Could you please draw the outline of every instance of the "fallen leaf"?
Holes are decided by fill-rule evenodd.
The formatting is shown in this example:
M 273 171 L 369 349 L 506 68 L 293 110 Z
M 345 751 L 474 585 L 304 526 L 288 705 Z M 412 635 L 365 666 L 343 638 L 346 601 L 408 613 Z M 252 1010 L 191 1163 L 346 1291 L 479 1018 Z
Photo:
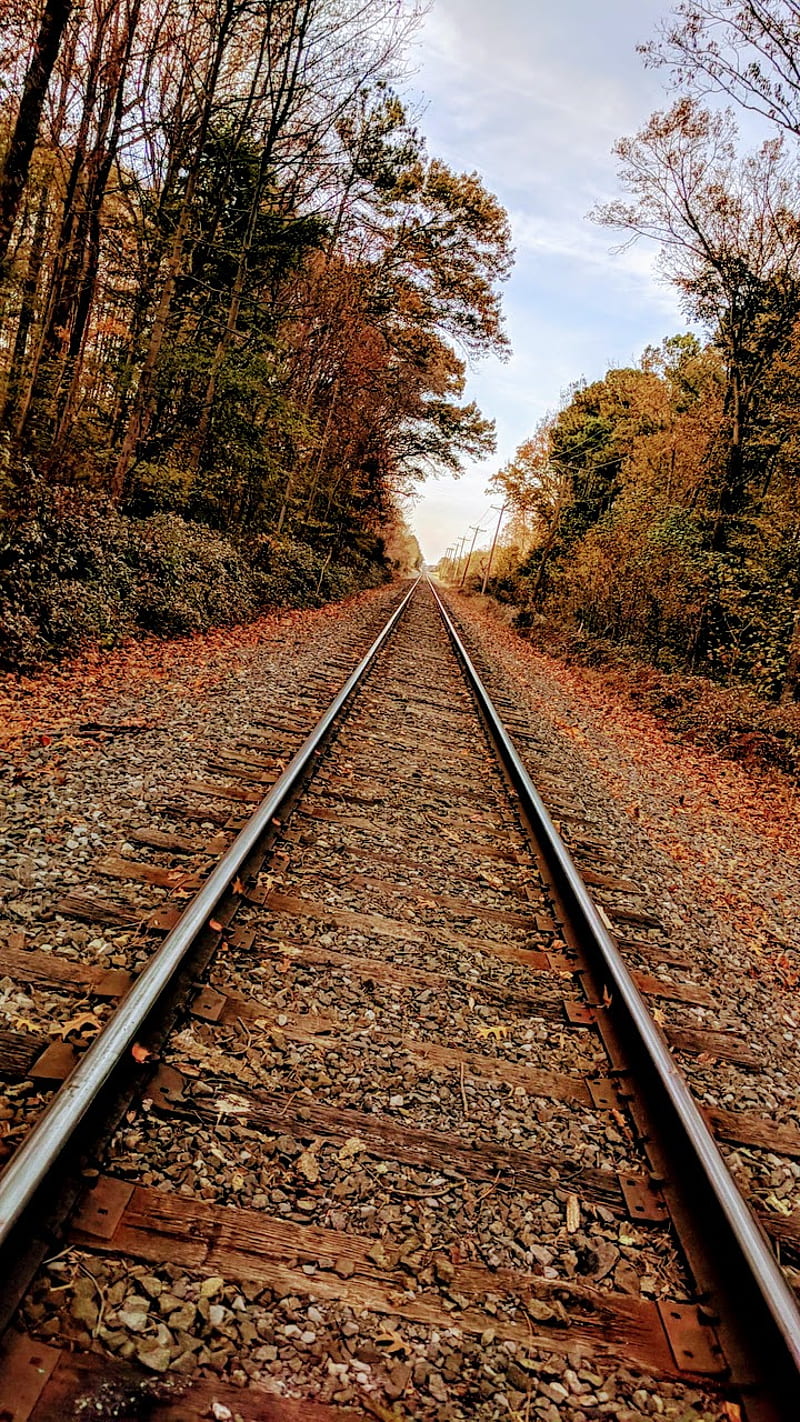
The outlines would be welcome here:
M 389 1354 L 404 1353 L 408 1350 L 405 1340 L 397 1333 L 392 1330 L 387 1328 L 384 1332 L 378 1335 L 375 1340 L 376 1346 L 383 1347 Z
M 38 1035 L 41 1031 L 41 1025 L 34 1022 L 28 1017 L 20 1015 L 14 1015 L 11 1020 L 15 1029 L 21 1031 L 28 1031 Z M 59 1031 L 56 1028 L 56 1036 Z
M 525 1312 L 534 1320 L 540 1322 L 546 1322 L 554 1320 L 566 1321 L 567 1316 L 563 1305 L 557 1300 L 549 1301 L 531 1298 L 524 1304 Z
M 567 1199 L 566 1210 L 566 1222 L 568 1233 L 574 1233 L 580 1228 L 581 1218 L 580 1206 L 578 1198 L 575 1194 L 570 1194 Z
M 788 1200 L 781 1199 L 772 1192 L 765 1197 L 765 1203 L 771 1207 L 774 1211 L 783 1215 L 788 1216 L 792 1214 L 792 1207 Z
M 135 1061 L 141 1064 L 149 1060 L 153 1054 L 151 1050 L 135 1042 L 131 1050 L 131 1053 Z
M 298 1157 L 295 1163 L 296 1170 L 311 1184 L 317 1183 L 319 1179 L 319 1164 L 316 1158 L 316 1154 L 321 1144 L 320 1140 L 316 1140 Z
M 224 1094 L 216 1097 L 213 1103 L 214 1109 L 218 1116 L 233 1115 L 246 1116 L 250 1109 L 250 1103 L 244 1098 Z
M 221 923 L 215 919 L 211 918 L 213 919 L 209 919 L 209 926 L 213 931 L 221 932 L 223 927 Z
M 506 1024 L 498 1024 L 496 1025 L 482 1026 L 477 1028 L 477 1036 L 483 1040 L 490 1037 L 496 1041 L 503 1039 L 508 1036 L 511 1029 Z
M 99 1019 L 92 1012 L 82 1012 L 71 1019 L 59 1029 L 57 1034 L 66 1039 L 67 1036 L 73 1032 L 81 1032 L 87 1027 L 95 1031 L 99 1029 L 102 1025 Z
M 338 1153 L 338 1158 L 340 1163 L 345 1163 L 366 1150 L 365 1143 L 358 1138 L 353 1137 L 348 1139 L 340 1149 Z

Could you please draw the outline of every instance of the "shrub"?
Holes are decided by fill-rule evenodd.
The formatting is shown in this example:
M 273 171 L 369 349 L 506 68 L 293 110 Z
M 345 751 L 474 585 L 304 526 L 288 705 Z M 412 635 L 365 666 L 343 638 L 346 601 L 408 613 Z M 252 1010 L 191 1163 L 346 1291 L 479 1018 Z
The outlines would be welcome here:
M 72 653 L 89 644 L 110 645 L 124 637 L 153 633 L 166 638 L 248 620 L 269 609 L 287 606 L 316 606 L 381 581 L 387 575 L 376 540 L 370 550 L 356 552 L 339 562 L 298 539 L 261 536 L 236 543 L 222 534 L 164 511 L 136 520 L 75 491 L 51 490 L 41 494 L 32 510 L 0 524 L 0 666 L 21 672 Z

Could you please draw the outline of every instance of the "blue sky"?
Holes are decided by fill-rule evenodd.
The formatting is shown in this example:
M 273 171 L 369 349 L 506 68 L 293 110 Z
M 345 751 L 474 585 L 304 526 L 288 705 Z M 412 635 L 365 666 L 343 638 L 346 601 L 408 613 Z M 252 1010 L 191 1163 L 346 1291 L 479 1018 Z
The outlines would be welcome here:
M 434 0 L 417 44 L 412 96 L 422 103 L 421 124 L 431 152 L 459 170 L 477 170 L 509 211 L 517 255 L 514 273 L 505 288 L 505 306 L 514 355 L 508 363 L 486 360 L 469 373 L 468 393 L 497 424 L 498 451 L 490 460 L 470 467 L 457 482 L 446 476 L 426 483 L 409 516 L 427 559 L 434 562 L 455 539 L 481 518 L 488 531 L 493 520 L 486 488 L 489 476 L 505 463 L 574 379 L 600 377 L 609 366 L 633 363 L 646 345 L 687 327 L 674 293 L 656 274 L 653 250 L 641 244 L 617 253 L 615 234 L 586 220 L 589 209 L 619 192 L 611 148 L 615 139 L 640 127 L 652 110 L 670 104 L 661 73 L 646 70 L 634 46 L 655 34 L 657 21 L 670 11 L 665 0 Z

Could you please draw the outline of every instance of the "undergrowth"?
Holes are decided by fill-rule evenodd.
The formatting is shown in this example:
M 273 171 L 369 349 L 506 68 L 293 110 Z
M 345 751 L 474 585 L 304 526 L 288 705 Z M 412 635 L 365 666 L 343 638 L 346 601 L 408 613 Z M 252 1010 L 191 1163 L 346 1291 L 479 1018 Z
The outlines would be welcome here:
M 601 668 L 609 686 L 663 722 L 681 738 L 724 756 L 747 764 L 775 767 L 800 780 L 800 704 L 782 705 L 761 696 L 750 687 L 734 682 L 723 684 L 700 674 L 662 669 L 638 656 L 632 649 L 582 631 L 551 618 L 518 616 L 507 605 L 495 603 L 496 611 L 537 649 L 566 663 Z
M 153 634 L 164 637 L 180 636 L 246 621 L 272 608 L 318 606 L 385 580 L 388 574 L 381 541 L 377 537 L 337 558 L 299 539 L 262 534 L 235 542 L 216 531 L 165 512 L 136 520 L 74 493 L 55 490 L 39 500 L 35 510 L 0 523 L 0 668 L 25 673 L 92 645 L 113 646 L 122 639 Z

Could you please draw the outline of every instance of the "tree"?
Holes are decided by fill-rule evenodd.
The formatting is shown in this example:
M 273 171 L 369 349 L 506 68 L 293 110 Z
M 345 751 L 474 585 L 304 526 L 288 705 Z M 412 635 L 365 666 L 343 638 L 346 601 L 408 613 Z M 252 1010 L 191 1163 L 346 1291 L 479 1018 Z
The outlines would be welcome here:
M 649 65 L 669 67 L 679 86 L 697 95 L 710 89 L 720 91 L 745 108 L 762 115 L 794 135 L 800 137 L 800 7 L 795 0 L 680 0 L 672 17 L 662 22 L 659 39 L 639 47 Z
M 571 492 L 570 476 L 566 466 L 554 457 L 552 446 L 555 422 L 552 416 L 541 421 L 534 435 L 519 446 L 513 459 L 490 479 L 490 485 L 500 492 L 524 532 L 525 540 L 532 550 L 528 561 L 534 567 L 528 594 L 531 605 L 536 606 L 540 598 L 549 562 L 561 529 L 561 520 Z
M 736 150 L 736 131 L 730 113 L 714 114 L 687 99 L 680 99 L 669 112 L 654 114 L 638 136 L 618 142 L 622 181 L 634 201 L 610 203 L 595 214 L 600 222 L 658 241 L 662 266 L 681 293 L 687 313 L 707 326 L 720 350 L 726 371 L 725 409 L 727 450 L 720 475 L 715 478 L 717 502 L 711 540 L 713 549 L 723 550 L 747 499 L 748 477 L 744 454 L 764 372 L 790 339 L 798 310 L 800 241 L 799 198 L 796 168 L 779 139 L 765 143 L 757 153 L 740 159 Z
M 88 501 L 110 499 L 124 518 L 179 514 L 243 538 L 302 539 L 326 561 L 337 549 L 373 541 L 399 497 L 437 466 L 453 469 L 493 448 L 494 427 L 464 395 L 466 358 L 507 351 L 499 292 L 512 260 L 506 212 L 474 173 L 456 173 L 431 156 L 392 86 L 420 11 L 418 0 L 134 0 L 84 0 L 62 46 L 21 204 L 0 318 L 0 396 L 9 469 L 18 473 L 7 502 L 14 517 L 24 517 L 33 467 L 37 488 L 78 486 Z M 20 50 L 33 42 L 32 0 L 14 0 L 14 25 L 0 33 L 0 81 L 21 83 Z
M 123 497 L 128 475 L 152 422 L 157 367 L 190 248 L 188 224 L 206 141 L 212 131 L 215 111 L 230 112 L 231 101 L 240 108 L 244 95 L 230 91 L 228 69 L 235 71 L 238 48 L 246 32 L 257 61 L 254 74 L 249 54 L 239 55 L 240 80 L 246 80 L 248 125 L 261 153 L 247 221 L 239 239 L 235 271 L 207 380 L 189 460 L 196 469 L 208 434 L 216 388 L 222 365 L 235 340 L 250 253 L 262 205 L 276 189 L 288 192 L 290 205 L 297 205 L 298 193 L 324 158 L 325 148 L 341 116 L 375 74 L 386 71 L 416 20 L 416 7 L 399 6 L 392 0 L 361 0 L 353 7 L 334 0 L 264 0 L 256 6 L 249 0 L 220 0 L 219 11 L 209 19 L 209 75 L 202 87 L 202 107 L 182 204 L 182 217 L 174 233 L 157 311 L 152 326 L 111 484 L 115 499 Z
M 46 0 L 23 88 L 16 119 L 0 175 L 0 271 L 5 263 L 14 226 L 22 198 L 38 133 L 46 95 L 63 36 L 73 8 L 73 0 Z
M 347 115 L 375 74 L 383 71 L 407 35 L 406 24 L 398 24 L 397 8 L 383 0 L 361 0 L 353 14 L 320 0 L 262 0 L 263 40 L 259 51 L 268 99 L 263 110 L 259 165 L 246 226 L 241 238 L 227 313 L 211 363 L 191 455 L 194 466 L 198 464 L 208 432 L 220 370 L 235 337 L 250 256 L 261 207 L 282 166 L 281 141 L 288 133 L 295 165 L 299 138 L 308 167 L 331 129 L 346 123 Z
M 338 240 L 299 275 L 291 323 L 291 392 L 296 403 L 319 433 L 302 462 L 289 470 L 278 526 L 297 516 L 326 521 L 331 491 L 359 486 L 358 503 L 369 488 L 402 487 L 438 465 L 460 470 L 462 457 L 487 453 L 493 446 L 493 428 L 473 405 L 461 405 L 465 368 L 458 346 L 478 355 L 506 349 L 498 286 L 509 270 L 511 255 L 507 215 L 475 175 L 459 175 L 429 157 L 398 100 L 384 85 L 362 99 L 339 129 L 342 142 L 332 224 Z

